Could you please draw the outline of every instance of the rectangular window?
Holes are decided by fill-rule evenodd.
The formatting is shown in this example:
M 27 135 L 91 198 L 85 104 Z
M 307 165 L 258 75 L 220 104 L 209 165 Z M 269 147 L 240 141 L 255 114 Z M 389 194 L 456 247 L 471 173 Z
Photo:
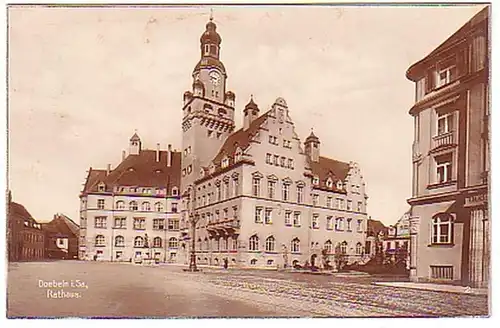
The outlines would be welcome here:
M 286 159 L 285 157 L 281 157 L 280 160 L 280 165 L 281 167 L 285 167 Z
M 452 180 L 452 158 L 451 154 L 446 154 L 448 155 L 443 155 L 436 158 L 436 167 L 437 179 L 437 183 L 443 183 L 448 182 Z
M 228 199 L 229 197 L 229 181 L 225 181 L 224 184 L 224 199 Z
M 228 217 L 228 208 L 224 208 L 223 213 L 224 213 L 224 217 L 223 217 L 225 221 Z
M 352 210 L 352 202 L 351 200 L 347 200 L 347 210 L 350 211 Z
M 163 219 L 153 219 L 153 230 L 164 230 L 165 226 L 165 220 Z
M 362 202 L 360 201 L 358 201 L 357 206 L 357 210 L 358 212 L 362 212 Z
M 301 225 L 300 220 L 300 212 L 295 212 L 294 215 L 293 220 L 293 224 L 295 227 L 299 227 Z
M 272 164 L 272 154 L 268 153 L 266 155 L 266 164 Z
M 286 211 L 285 214 L 285 224 L 286 226 L 290 226 L 292 224 L 291 221 L 291 213 L 290 211 Z
M 438 114 L 437 125 L 437 135 L 440 135 L 448 133 L 453 131 L 453 113 L 448 113 L 444 114 Z
M 312 221 L 312 228 L 315 229 L 319 229 L 319 215 L 317 214 L 313 214 Z
M 176 203 L 172 203 L 171 205 L 171 209 L 173 213 L 177 213 L 178 209 L 178 204 Z
M 262 213 L 263 209 L 261 207 L 257 207 L 255 210 L 255 223 L 261 223 L 263 222 L 262 217 Z
M 221 201 L 222 194 L 221 191 L 221 186 L 220 184 L 216 186 L 217 200 L 217 201 Z
M 297 203 L 299 203 L 299 204 L 303 202 L 303 188 L 302 186 L 298 186 L 297 189 Z
M 179 219 L 175 218 L 171 218 L 170 220 L 169 218 L 169 225 L 173 226 L 172 227 L 172 228 L 168 230 L 171 230 L 176 231 L 180 230 L 180 223 Z
M 274 199 L 275 197 L 275 192 L 276 182 L 274 181 L 268 181 L 268 198 L 270 199 Z
M 347 219 L 347 231 L 352 231 L 352 229 L 351 225 L 352 219 L 348 218 L 350 219 Z
M 253 178 L 253 182 L 252 191 L 253 196 L 260 197 L 260 179 L 258 178 Z
M 434 279 L 453 280 L 453 266 L 430 266 L 431 270 L 431 278 Z
M 335 230 L 338 231 L 342 231 L 343 229 L 343 218 L 336 218 L 335 221 Z
M 319 195 L 315 194 L 312 197 L 313 202 L 313 206 L 318 206 L 319 204 Z
M 216 221 L 219 221 L 220 219 L 220 214 L 219 210 L 216 210 L 215 213 L 215 217 Z
M 290 190 L 290 185 L 286 183 L 281 187 L 283 187 L 282 194 L 283 201 L 288 201 L 290 197 L 289 198 Z
M 100 209 L 104 209 L 105 205 L 105 200 L 103 199 L 98 199 L 97 202 L 97 208 Z
M 288 159 L 288 163 L 287 167 L 290 169 L 294 169 L 294 163 L 293 159 Z
M 339 199 L 339 209 L 344 210 L 345 208 L 344 203 L 344 199 Z
M 333 218 L 332 216 L 328 216 L 326 222 L 326 226 L 327 230 L 333 230 Z
M 358 219 L 357 222 L 357 232 L 363 232 L 363 221 L 362 219 Z
M 233 178 L 232 188 L 233 194 L 232 192 L 233 196 L 233 197 L 237 196 L 239 191 L 239 179 L 237 178 Z
M 95 228 L 106 228 L 106 217 L 104 216 L 98 216 L 100 217 L 95 217 Z
M 330 197 L 327 197 L 326 203 L 326 207 L 328 208 L 332 208 L 332 197 L 328 196 Z
M 439 70 L 436 73 L 436 87 L 440 87 L 450 83 L 456 80 L 458 71 L 456 65 L 451 65 Z
M 272 224 L 272 209 L 270 209 L 266 208 L 265 211 L 265 224 Z
M 126 218 L 116 217 L 114 223 L 114 228 L 121 229 L 127 228 L 126 227 Z
M 273 164 L 277 166 L 279 165 L 279 157 L 280 159 L 279 155 L 274 155 L 273 160 Z
M 134 218 L 134 229 L 137 230 L 144 230 L 145 228 L 145 218 Z

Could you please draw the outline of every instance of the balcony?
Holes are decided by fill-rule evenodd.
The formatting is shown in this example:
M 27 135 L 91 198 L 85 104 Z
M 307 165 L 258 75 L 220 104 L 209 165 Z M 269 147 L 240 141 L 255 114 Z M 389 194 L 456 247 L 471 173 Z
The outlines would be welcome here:
M 456 145 L 456 140 L 455 133 L 456 132 L 452 131 L 450 132 L 444 133 L 433 137 L 433 145 L 432 149 L 451 147 Z
M 237 218 L 231 218 L 229 219 L 223 219 L 208 223 L 206 226 L 207 231 L 211 234 L 216 235 L 228 235 L 239 234 L 240 222 Z

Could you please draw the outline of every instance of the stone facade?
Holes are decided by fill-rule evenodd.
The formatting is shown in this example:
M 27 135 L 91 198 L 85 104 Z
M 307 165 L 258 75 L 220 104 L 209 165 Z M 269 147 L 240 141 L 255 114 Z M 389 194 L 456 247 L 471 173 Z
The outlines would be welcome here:
M 489 224 L 488 207 L 490 135 L 489 130 L 490 107 L 489 100 L 489 31 L 489 6 L 474 17 L 440 46 L 423 59 L 409 68 L 407 77 L 416 83 L 416 102 L 410 111 L 415 123 L 415 132 L 413 148 L 413 192 L 409 202 L 411 206 L 411 278 L 415 280 L 451 282 L 477 287 L 486 286 L 489 279 Z

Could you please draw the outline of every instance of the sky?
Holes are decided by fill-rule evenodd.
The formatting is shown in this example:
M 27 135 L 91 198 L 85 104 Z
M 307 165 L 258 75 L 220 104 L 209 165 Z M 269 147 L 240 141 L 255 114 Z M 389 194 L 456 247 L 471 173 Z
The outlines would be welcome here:
M 191 73 L 199 59 L 199 40 L 210 14 L 210 7 L 155 7 L 129 8 L 123 7 L 65 8 L 19 7 L 9 8 L 8 47 L 8 182 L 13 201 L 23 204 L 37 221 L 48 221 L 57 213 L 63 213 L 79 222 L 79 195 L 89 167 L 105 169 L 106 165 L 117 166 L 132 134 L 137 130 L 145 148 L 155 148 L 158 142 L 164 150 L 170 144 L 181 150 L 181 113 L 183 92 L 191 88 Z M 321 141 L 321 155 L 347 162 L 354 161 L 359 164 L 367 187 L 369 216 L 388 224 L 394 224 L 409 207 L 406 201 L 411 195 L 411 147 L 413 140 L 413 121 L 408 112 L 414 101 L 414 84 L 405 78 L 406 69 L 429 53 L 482 9 L 485 5 L 451 6 L 361 6 L 213 6 L 214 21 L 222 38 L 221 57 L 228 74 L 228 89 L 236 93 L 236 126 L 241 127 L 243 108 L 252 94 L 261 111 L 268 109 L 278 96 L 286 100 L 299 137 L 304 140 L 312 128 Z

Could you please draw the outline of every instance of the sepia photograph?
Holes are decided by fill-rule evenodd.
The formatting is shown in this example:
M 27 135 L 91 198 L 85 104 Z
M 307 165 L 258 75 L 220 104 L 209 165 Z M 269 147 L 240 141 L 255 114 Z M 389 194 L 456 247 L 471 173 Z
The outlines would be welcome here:
M 491 316 L 491 119 L 491 3 L 285 4 L 6 4 L 6 211 L 5 274 L 6 316 L 9 322 L 22 318 L 407 318 L 484 317 Z

